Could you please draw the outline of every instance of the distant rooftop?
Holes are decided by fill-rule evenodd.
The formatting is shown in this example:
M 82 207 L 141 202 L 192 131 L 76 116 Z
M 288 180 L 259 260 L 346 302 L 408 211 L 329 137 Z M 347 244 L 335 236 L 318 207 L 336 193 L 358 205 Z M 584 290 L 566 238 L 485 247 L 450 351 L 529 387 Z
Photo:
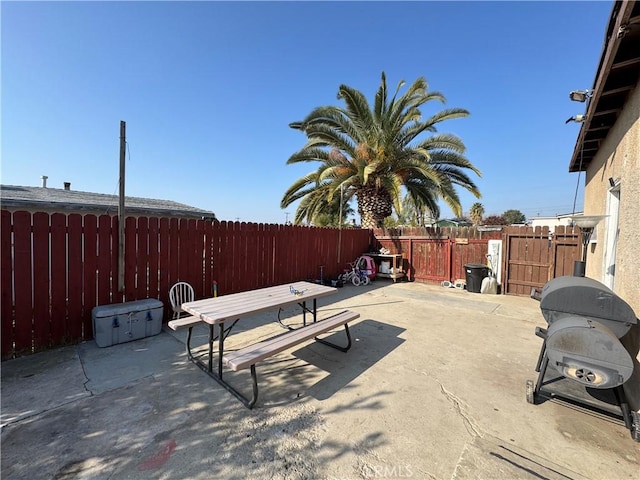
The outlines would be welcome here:
M 63 213 L 69 213 L 73 212 L 116 215 L 118 213 L 119 197 L 114 195 L 78 191 L 69 189 L 60 189 L 43 187 L 0 185 L 0 207 L 15 210 L 23 208 L 28 210 L 57 211 Z M 210 211 L 200 209 L 173 201 L 125 196 L 125 213 L 133 215 L 168 216 L 175 216 L 197 218 L 215 218 L 215 214 Z

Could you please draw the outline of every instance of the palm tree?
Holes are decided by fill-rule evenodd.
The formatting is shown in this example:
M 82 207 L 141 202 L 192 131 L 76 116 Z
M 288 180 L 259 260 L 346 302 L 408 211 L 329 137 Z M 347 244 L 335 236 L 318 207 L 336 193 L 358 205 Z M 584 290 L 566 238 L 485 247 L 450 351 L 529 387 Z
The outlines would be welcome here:
M 480 197 L 477 187 L 463 169 L 468 169 L 481 176 L 480 171 L 464 156 L 465 146 L 459 138 L 451 134 L 437 134 L 436 125 L 442 121 L 468 116 L 468 111 L 458 108 L 445 109 L 423 121 L 420 107 L 431 100 L 446 101 L 440 92 L 428 92 L 426 79 L 419 78 L 398 98 L 403 82 L 399 83 L 392 97 L 389 101 L 384 71 L 372 109 L 362 92 L 345 85 L 339 87 L 338 98 L 344 101 L 346 107 L 327 106 L 315 108 L 303 121 L 291 123 L 290 127 L 304 132 L 308 139 L 304 147 L 289 158 L 287 164 L 303 162 L 320 162 L 318 169 L 298 179 L 285 193 L 280 206 L 284 208 L 301 199 L 294 218 L 294 223 L 301 223 L 322 212 L 324 199 L 330 203 L 343 187 L 345 202 L 355 196 L 363 228 L 375 228 L 395 209 L 399 213 L 404 190 L 419 211 L 430 211 L 436 219 L 441 215 L 437 201 L 441 199 L 458 215 L 462 215 L 462 208 L 455 187 L 461 187 Z M 427 132 L 433 135 L 421 139 L 417 138 Z
M 480 203 L 477 202 L 472 205 L 470 210 L 469 215 L 472 221 L 475 226 L 479 225 L 482 221 L 485 211 L 484 206 Z

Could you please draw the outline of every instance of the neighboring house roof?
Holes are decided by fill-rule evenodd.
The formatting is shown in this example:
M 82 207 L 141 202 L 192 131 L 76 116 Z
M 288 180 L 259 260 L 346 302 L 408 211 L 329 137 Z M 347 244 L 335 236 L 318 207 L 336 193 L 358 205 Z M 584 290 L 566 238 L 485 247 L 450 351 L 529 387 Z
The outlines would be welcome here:
M 447 219 L 442 219 L 434 223 L 434 226 L 441 227 L 457 227 L 472 226 L 472 223 L 464 221 L 460 221 Z
M 567 226 L 571 226 L 573 223 L 573 217 L 582 216 L 583 212 L 581 211 L 579 212 L 563 214 L 559 214 L 555 216 L 542 216 L 534 217 L 530 219 L 531 225 L 532 227 L 543 226 L 547 226 L 551 227 L 563 225 Z
M 104 194 L 63 189 L 24 186 L 0 185 L 0 201 L 2 208 L 9 208 L 16 209 L 23 208 L 32 210 L 42 208 L 48 211 L 54 210 L 62 212 L 69 211 L 78 211 L 86 213 L 94 213 L 115 215 L 118 213 L 119 197 L 115 195 Z M 172 201 L 125 196 L 125 213 L 136 215 L 169 216 L 175 216 L 195 218 L 215 218 L 215 213 Z
M 569 166 L 569 172 L 585 171 L 597 153 L 601 144 L 616 121 L 632 89 L 637 85 L 640 78 L 640 4 L 636 1 L 615 1 L 613 7 L 606 33 L 601 57 L 587 109 L 586 118 L 582 124 Z

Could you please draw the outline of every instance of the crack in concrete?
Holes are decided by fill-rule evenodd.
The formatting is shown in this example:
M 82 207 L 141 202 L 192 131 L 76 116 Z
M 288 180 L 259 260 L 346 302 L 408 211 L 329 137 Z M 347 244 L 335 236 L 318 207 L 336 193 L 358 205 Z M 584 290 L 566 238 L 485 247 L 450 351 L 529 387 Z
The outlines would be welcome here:
M 90 396 L 93 396 L 93 393 L 87 386 L 90 380 L 88 377 L 79 347 L 76 347 L 76 352 L 81 369 L 84 376 L 85 380 L 83 383 L 83 388 L 84 388 L 86 392 L 88 392 Z
M 472 436 L 484 437 L 480 428 L 471 416 L 466 411 L 466 406 L 462 400 L 454 394 L 446 389 L 440 382 L 436 380 L 440 387 L 442 393 L 453 405 L 457 413 L 461 416 L 464 425 L 469 434 Z

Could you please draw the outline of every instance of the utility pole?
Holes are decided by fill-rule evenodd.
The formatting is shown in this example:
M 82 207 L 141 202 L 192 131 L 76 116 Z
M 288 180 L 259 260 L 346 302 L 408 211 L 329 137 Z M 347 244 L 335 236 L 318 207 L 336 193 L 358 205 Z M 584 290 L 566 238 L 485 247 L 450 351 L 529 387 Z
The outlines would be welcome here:
M 340 184 L 340 196 L 339 219 L 339 225 L 337 253 L 337 261 L 339 267 L 341 263 L 341 246 L 342 226 L 343 220 L 342 222 L 343 206 L 343 190 L 344 184 Z
M 120 146 L 119 169 L 119 195 L 118 222 L 119 226 L 118 275 L 118 291 L 123 293 L 124 287 L 124 271 L 125 249 L 125 165 L 126 143 L 126 122 L 120 121 Z

